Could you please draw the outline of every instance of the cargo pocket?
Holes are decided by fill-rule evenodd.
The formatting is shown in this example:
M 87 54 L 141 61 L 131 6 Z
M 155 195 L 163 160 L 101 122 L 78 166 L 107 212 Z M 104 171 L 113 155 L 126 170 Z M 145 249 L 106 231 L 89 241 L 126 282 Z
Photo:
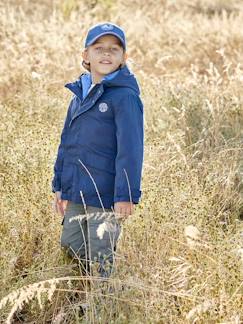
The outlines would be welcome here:
M 116 244 L 119 236 L 120 230 L 119 225 L 115 221 L 103 219 L 104 220 L 96 220 L 90 219 L 88 222 L 90 237 L 90 243 L 89 241 L 90 247 L 91 256 L 92 260 L 97 259 L 98 262 L 103 259 L 107 259 L 112 261 L 114 253 L 116 249 Z

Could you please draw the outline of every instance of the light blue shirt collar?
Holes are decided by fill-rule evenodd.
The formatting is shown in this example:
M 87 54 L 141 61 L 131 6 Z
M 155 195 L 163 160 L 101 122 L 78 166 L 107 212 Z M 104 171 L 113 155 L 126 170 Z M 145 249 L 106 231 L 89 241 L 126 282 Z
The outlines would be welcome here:
M 81 78 L 83 93 L 83 101 L 86 96 L 87 96 L 88 92 L 89 89 L 92 83 L 91 73 L 86 73 L 88 74 L 84 74 Z M 114 78 L 119 72 L 119 70 L 117 70 L 115 71 L 110 73 L 105 76 L 101 79 L 101 83 L 104 80 L 110 80 Z

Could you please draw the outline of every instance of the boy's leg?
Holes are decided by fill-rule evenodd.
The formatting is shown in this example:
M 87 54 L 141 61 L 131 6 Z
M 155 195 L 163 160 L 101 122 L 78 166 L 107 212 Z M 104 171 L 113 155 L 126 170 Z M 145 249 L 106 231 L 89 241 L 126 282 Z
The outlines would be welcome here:
M 71 256 L 77 257 L 82 260 L 85 260 L 88 255 L 87 240 L 87 223 L 85 219 L 81 221 L 77 220 L 70 222 L 70 218 L 75 216 L 82 215 L 85 213 L 83 205 L 75 203 L 69 200 L 67 206 L 65 213 L 63 223 L 63 227 L 61 237 L 61 246 L 67 248 L 68 252 Z
M 101 277 L 107 277 L 111 274 L 113 266 L 114 260 L 114 254 L 116 247 L 117 240 L 120 234 L 121 229 L 119 224 L 115 219 L 114 215 L 102 215 L 104 209 L 96 207 L 87 206 L 87 213 L 89 214 L 94 213 L 94 216 L 88 216 L 87 222 L 88 228 L 87 227 L 88 238 L 89 252 L 89 256 L 92 261 L 98 261 L 99 265 L 98 271 Z M 105 212 L 112 212 L 112 209 L 105 209 Z

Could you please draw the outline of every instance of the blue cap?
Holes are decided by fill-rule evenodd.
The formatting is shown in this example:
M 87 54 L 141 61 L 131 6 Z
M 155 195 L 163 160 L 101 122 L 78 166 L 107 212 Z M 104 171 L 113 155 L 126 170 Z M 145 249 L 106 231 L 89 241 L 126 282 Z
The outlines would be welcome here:
M 103 22 L 105 23 L 100 23 L 90 28 L 87 34 L 85 42 L 85 48 L 91 45 L 100 37 L 106 35 L 113 35 L 117 37 L 121 42 L 125 50 L 126 48 L 126 43 L 125 34 L 123 30 L 117 25 L 109 22 Z

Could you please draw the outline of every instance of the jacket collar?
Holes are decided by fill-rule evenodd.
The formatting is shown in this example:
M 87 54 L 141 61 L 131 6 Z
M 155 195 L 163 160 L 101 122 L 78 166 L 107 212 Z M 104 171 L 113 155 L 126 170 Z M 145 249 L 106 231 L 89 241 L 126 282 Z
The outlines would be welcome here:
M 88 92 L 89 89 L 92 83 L 92 80 L 91 73 L 86 73 L 81 75 L 81 80 L 83 99 L 87 96 Z M 119 70 L 117 70 L 108 74 L 104 77 L 102 78 L 101 82 L 106 80 L 108 81 L 113 79 L 119 72 Z
M 103 86 L 110 87 L 122 87 L 131 88 L 138 96 L 140 93 L 140 91 L 138 83 L 133 73 L 128 69 L 127 65 L 126 65 L 117 70 L 105 76 L 101 81 L 100 85 L 103 89 Z M 74 82 L 68 83 L 64 86 L 68 88 L 79 97 L 82 102 L 86 97 L 88 93 L 89 87 L 90 89 L 92 78 L 91 80 L 91 75 L 92 74 L 84 72 L 86 73 L 82 73 L 78 80 Z
M 139 95 L 139 88 L 136 80 L 134 75 L 130 72 L 126 65 L 118 70 L 111 73 L 105 76 L 101 81 L 97 87 L 96 91 L 91 95 L 93 96 L 86 99 L 87 94 L 85 98 L 83 95 L 84 88 L 87 93 L 91 84 L 91 73 L 83 73 L 77 81 L 69 83 L 64 86 L 69 89 L 81 100 L 82 104 L 78 106 L 78 107 L 71 119 L 69 126 L 71 127 L 72 122 L 79 116 L 91 108 L 102 95 L 104 91 L 104 87 L 125 87 L 131 88 Z

